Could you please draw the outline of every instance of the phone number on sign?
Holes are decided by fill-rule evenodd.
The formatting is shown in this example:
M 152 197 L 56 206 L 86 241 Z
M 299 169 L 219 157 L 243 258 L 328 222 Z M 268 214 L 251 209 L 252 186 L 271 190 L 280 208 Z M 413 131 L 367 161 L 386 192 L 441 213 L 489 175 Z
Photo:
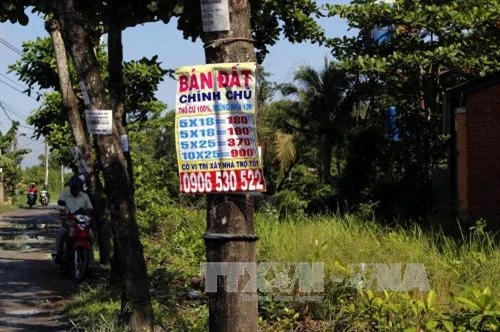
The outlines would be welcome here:
M 261 170 L 228 170 L 226 171 L 192 172 L 188 173 L 184 172 L 180 172 L 181 186 L 181 192 L 186 193 L 203 193 L 238 192 L 263 191 L 265 190 L 265 184 L 262 172 Z

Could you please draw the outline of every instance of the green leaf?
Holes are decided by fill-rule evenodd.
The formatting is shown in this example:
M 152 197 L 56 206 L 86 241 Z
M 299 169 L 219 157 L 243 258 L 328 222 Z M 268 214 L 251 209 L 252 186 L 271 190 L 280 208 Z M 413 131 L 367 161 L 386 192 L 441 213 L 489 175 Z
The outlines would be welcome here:
M 454 300 L 470 309 L 472 309 L 476 311 L 481 311 L 481 309 L 477 304 L 470 300 L 466 298 L 462 297 L 455 297 Z
M 447 331 L 452 332 L 456 329 L 454 329 L 454 324 L 452 322 L 445 320 L 441 321 L 441 322 Z

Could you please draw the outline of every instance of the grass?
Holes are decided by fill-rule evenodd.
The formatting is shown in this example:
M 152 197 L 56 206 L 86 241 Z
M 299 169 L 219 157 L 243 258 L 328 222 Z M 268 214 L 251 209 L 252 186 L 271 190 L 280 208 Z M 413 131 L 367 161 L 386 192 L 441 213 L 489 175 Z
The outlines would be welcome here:
M 74 326 L 75 331 L 79 330 L 77 326 L 85 326 L 85 331 L 100 332 L 125 331 L 125 329 L 120 327 L 116 316 L 120 309 L 119 294 L 116 289 L 106 287 L 103 283 L 96 286 L 91 286 L 85 285 L 81 288 L 79 293 L 75 296 L 72 303 L 68 305 L 65 309 L 66 314 L 70 319 Z
M 6 212 L 17 208 L 17 206 L 10 204 L 0 204 L 0 213 Z
M 500 286 L 496 281 L 500 272 L 500 249 L 489 234 L 479 229 L 458 241 L 446 236 L 442 232 L 426 233 L 416 226 L 409 229 L 390 229 L 384 228 L 373 222 L 365 222 L 353 216 L 336 216 L 304 218 L 291 222 L 282 222 L 271 220 L 267 216 L 259 215 L 256 221 L 257 231 L 260 237 L 258 244 L 258 259 L 264 261 L 315 262 L 324 262 L 327 273 L 340 273 L 338 266 L 363 263 L 420 263 L 424 264 L 431 286 L 439 296 L 446 297 L 449 292 L 457 293 L 467 287 L 490 287 L 494 293 L 500 294 Z
M 259 261 L 285 262 L 324 262 L 327 275 L 345 273 L 346 265 L 360 263 L 420 263 L 424 265 L 433 292 L 398 292 L 384 295 L 365 290 L 360 293 L 337 284 L 326 284 L 324 302 L 310 305 L 291 303 L 260 303 L 260 327 L 265 331 L 289 330 L 300 327 L 305 330 L 365 331 L 371 323 L 381 327 L 393 326 L 387 331 L 398 331 L 440 317 L 453 317 L 448 321 L 435 323 L 436 328 L 445 324 L 462 324 L 459 317 L 442 315 L 440 310 L 467 314 L 463 321 L 470 320 L 470 312 L 458 306 L 452 306 L 453 296 L 474 290 L 476 299 L 480 299 L 479 290 L 490 291 L 495 307 L 500 290 L 497 280 L 500 273 L 500 249 L 497 241 L 489 234 L 484 231 L 484 224 L 478 223 L 472 232 L 464 232 L 461 239 L 454 239 L 439 232 L 425 232 L 417 226 L 406 228 L 385 228 L 371 221 L 362 220 L 357 216 L 339 215 L 308 217 L 298 217 L 290 221 L 281 221 L 272 213 L 255 215 L 256 231 L 260 238 L 257 244 L 257 257 Z M 205 331 L 208 313 L 206 298 L 188 299 L 185 294 L 190 290 L 202 290 L 202 286 L 194 284 L 193 280 L 199 279 L 199 264 L 205 260 L 205 249 L 202 237 L 205 227 L 205 211 L 201 209 L 191 209 L 170 207 L 157 207 L 156 214 L 150 212 L 139 215 L 141 228 L 145 235 L 143 240 L 151 283 L 156 323 L 168 330 L 191 331 Z M 119 304 L 117 295 L 93 286 L 79 294 L 68 311 L 70 317 L 84 316 L 89 318 L 88 323 L 80 322 L 88 331 L 108 331 L 97 329 L 114 323 Z M 436 307 L 431 307 L 429 297 L 436 298 Z M 483 299 L 476 303 L 486 303 Z M 475 330 L 468 327 L 464 330 Z

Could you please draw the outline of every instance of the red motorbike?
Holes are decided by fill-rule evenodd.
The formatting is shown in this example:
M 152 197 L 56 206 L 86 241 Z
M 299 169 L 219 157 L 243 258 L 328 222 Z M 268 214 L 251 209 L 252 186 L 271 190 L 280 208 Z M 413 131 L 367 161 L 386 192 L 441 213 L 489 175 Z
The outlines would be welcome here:
M 87 212 L 81 209 L 73 213 L 68 213 L 64 215 L 66 218 L 65 222 L 69 228 L 69 236 L 65 242 L 64 240 L 62 255 L 60 262 L 61 269 L 66 273 L 71 272 L 76 280 L 78 282 L 82 282 L 89 273 L 91 268 L 93 253 L 92 244 L 93 226 L 94 220 Z M 59 201 L 59 205 L 65 206 L 65 202 Z

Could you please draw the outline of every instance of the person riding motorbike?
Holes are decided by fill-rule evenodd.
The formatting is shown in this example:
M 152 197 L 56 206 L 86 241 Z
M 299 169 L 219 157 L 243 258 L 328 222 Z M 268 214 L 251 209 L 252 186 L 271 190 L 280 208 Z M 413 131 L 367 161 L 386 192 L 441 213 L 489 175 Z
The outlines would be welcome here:
M 47 200 L 48 201 L 50 201 L 50 195 L 48 191 L 48 185 L 46 184 L 44 184 L 43 188 L 40 193 L 40 201 L 42 201 L 42 197 L 45 193 Z
M 27 196 L 29 199 L 29 194 L 32 193 L 35 195 L 35 200 L 36 202 L 37 194 L 38 192 L 36 186 L 35 187 L 35 183 L 32 182 L 27 190 Z
M 60 214 L 61 226 L 56 236 L 56 240 L 55 247 L 52 254 L 56 263 L 60 261 L 62 255 L 64 240 L 65 242 L 69 234 L 69 226 L 66 217 L 67 213 L 74 213 L 81 209 L 85 210 L 89 215 L 93 215 L 93 207 L 87 194 L 82 191 L 83 186 L 83 182 L 79 177 L 75 177 L 70 180 L 69 185 L 70 191 L 64 191 L 60 194 L 59 201 L 64 201 L 66 206 L 60 206 Z

